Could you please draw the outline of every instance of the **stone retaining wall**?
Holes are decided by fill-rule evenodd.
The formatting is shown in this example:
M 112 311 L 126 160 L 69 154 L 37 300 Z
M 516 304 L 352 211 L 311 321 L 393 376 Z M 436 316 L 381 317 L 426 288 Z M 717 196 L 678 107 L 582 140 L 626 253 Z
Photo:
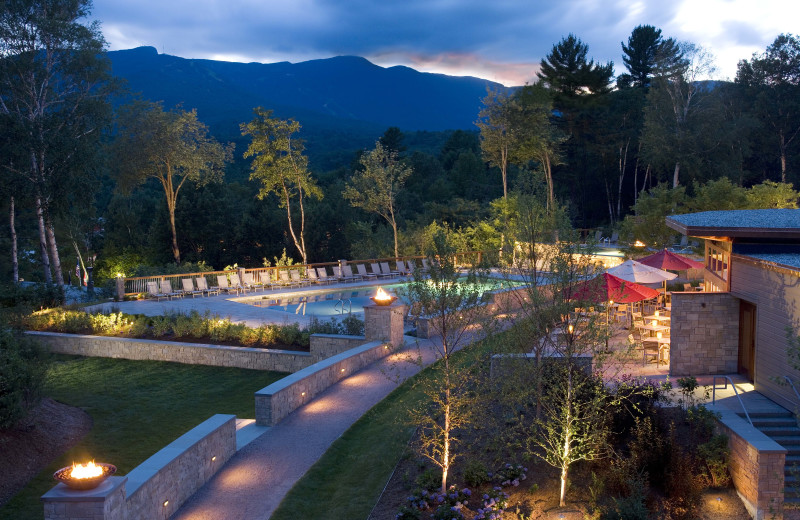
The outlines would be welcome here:
M 138 360 L 152 360 L 204 365 L 231 367 L 292 373 L 311 365 L 314 361 L 313 355 L 305 352 L 214 345 L 100 336 L 80 335 L 45 332 L 27 332 L 54 353 L 99 357 L 105 357 Z
M 330 386 L 354 373 L 391 352 L 392 348 L 389 343 L 374 341 L 316 363 L 284 378 L 260 390 L 255 393 L 255 404 L 256 424 L 263 426 L 274 426 L 293 411 L 311 400 Z
M 182 504 L 210 479 L 236 453 L 235 415 L 216 414 L 177 439 L 135 468 L 124 477 L 113 477 L 95 490 L 87 491 L 72 491 L 63 484 L 59 484 L 42 497 L 46 520 L 118 520 L 167 519 L 180 508 Z
M 720 414 L 717 428 L 729 438 L 728 444 L 730 451 L 729 470 L 737 492 L 751 516 L 756 520 L 769 519 L 779 520 L 783 518 L 784 486 L 784 469 L 787 450 L 733 412 L 720 407 L 709 407 Z
M 740 300 L 729 293 L 701 292 L 673 292 L 671 298 L 670 376 L 684 376 L 702 374 L 728 374 L 737 372 L 738 352 L 739 308 Z
M 310 339 L 310 351 L 313 363 L 323 360 L 346 351 L 350 349 L 365 344 L 367 339 L 363 336 L 325 334 L 313 334 Z

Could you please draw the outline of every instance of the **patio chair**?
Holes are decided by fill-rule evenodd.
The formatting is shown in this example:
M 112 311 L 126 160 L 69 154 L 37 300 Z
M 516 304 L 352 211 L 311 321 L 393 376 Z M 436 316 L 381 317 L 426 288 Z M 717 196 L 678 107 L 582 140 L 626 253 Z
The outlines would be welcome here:
M 421 268 L 422 272 L 427 272 L 430 270 L 430 266 L 427 258 L 424 258 L 420 261 L 422 262 L 422 266 Z
M 239 288 L 235 286 L 229 285 L 227 275 L 217 275 L 218 284 L 218 288 L 220 292 L 225 292 L 229 294 L 235 291 L 238 296 Z
M 346 281 L 358 281 L 364 279 L 359 275 L 355 275 L 352 270 L 352 266 L 348 265 L 344 265 L 342 268 L 342 273 Z
M 397 272 L 401 275 L 404 276 L 410 274 L 410 270 L 406 267 L 405 262 L 402 260 L 397 260 L 396 263 Z
M 209 287 L 206 279 L 204 275 L 200 277 L 196 277 L 195 280 L 198 290 L 202 291 L 205 294 L 209 296 L 212 294 L 218 295 L 220 291 L 219 292 L 219 287 L 215 286 Z
M 336 282 L 336 279 L 328 275 L 327 271 L 325 267 L 316 267 L 318 277 L 321 282 L 330 284 Z
M 391 274 L 382 272 L 381 268 L 378 263 L 371 263 L 371 268 L 374 274 L 379 278 L 391 277 Z M 388 265 L 387 263 L 387 267 L 388 269 Z
M 169 298 L 178 297 L 182 297 L 183 293 L 173 290 L 170 280 L 161 280 L 160 285 L 160 291 Z
M 366 264 L 357 264 L 356 266 L 358 274 L 365 280 L 373 279 L 377 279 L 378 275 L 374 273 L 368 273 L 366 269 Z
M 298 286 L 309 285 L 310 283 L 308 280 L 304 279 L 300 276 L 300 272 L 297 270 L 290 270 L 290 276 L 293 283 Z
M 320 284 L 323 282 L 318 278 L 316 270 L 313 268 L 307 268 L 306 275 L 309 284 Z
M 643 365 L 646 365 L 648 357 L 653 357 L 658 365 L 660 356 L 659 345 L 655 343 L 643 342 Z
M 239 291 L 246 293 L 249 288 L 243 285 L 240 279 L 238 274 L 230 274 L 230 286 L 237 289 Z
M 263 287 L 266 289 L 273 289 L 280 284 L 273 278 L 272 271 L 259 272 L 259 278 Z
M 159 289 L 158 282 L 152 281 L 154 282 L 146 282 L 147 288 L 148 298 L 156 298 L 158 302 L 161 298 L 165 298 L 169 299 L 169 296 L 163 293 Z
M 624 320 L 625 327 L 627 327 L 628 321 L 628 304 L 619 304 L 613 312 L 613 317 L 614 321 Z
M 290 278 L 290 274 L 284 270 L 278 271 L 279 278 L 279 282 L 282 287 L 294 287 L 298 285 L 297 283 Z
M 203 296 L 203 292 L 199 290 L 195 289 L 194 284 L 191 278 L 181 278 L 182 287 L 182 291 L 184 295 L 191 294 L 193 298 L 198 295 Z
M 381 272 L 385 275 L 391 277 L 399 276 L 401 272 L 397 271 L 392 271 L 389 267 L 389 266 L 388 262 L 381 262 L 380 265 Z
M 245 287 L 250 289 L 254 291 L 259 288 L 265 287 L 260 282 L 256 282 L 252 273 L 244 273 L 242 277 L 242 283 Z

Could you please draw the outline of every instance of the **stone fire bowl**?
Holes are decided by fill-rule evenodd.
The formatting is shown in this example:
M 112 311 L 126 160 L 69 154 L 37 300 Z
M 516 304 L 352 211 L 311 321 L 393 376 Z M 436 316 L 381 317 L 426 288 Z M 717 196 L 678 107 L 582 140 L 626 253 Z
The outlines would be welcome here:
M 96 477 L 81 479 L 76 479 L 69 476 L 73 466 L 67 466 L 56 471 L 53 475 L 54 479 L 65 484 L 72 489 L 79 490 L 88 490 L 96 488 L 105 480 L 116 473 L 116 468 L 114 465 L 105 463 L 94 463 L 103 468 L 103 473 Z
M 378 300 L 374 297 L 370 297 L 370 298 L 376 305 L 381 306 L 389 306 L 397 300 L 397 296 L 392 296 L 390 299 Z

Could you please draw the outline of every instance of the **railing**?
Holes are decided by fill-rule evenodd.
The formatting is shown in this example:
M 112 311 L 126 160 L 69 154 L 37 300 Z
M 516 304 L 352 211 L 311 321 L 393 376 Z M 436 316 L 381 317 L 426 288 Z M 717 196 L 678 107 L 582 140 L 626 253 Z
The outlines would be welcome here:
M 785 377 L 784 375 L 784 380 L 790 385 L 799 401 L 800 401 L 800 394 L 793 383 L 791 379 L 787 374 Z
M 124 296 L 130 296 L 147 293 L 147 283 L 168 280 L 174 289 L 181 289 L 181 279 L 186 278 L 205 277 L 209 286 L 217 286 L 217 275 L 246 274 L 252 274 L 255 281 L 259 282 L 261 273 L 269 273 L 270 279 L 278 280 L 278 271 L 283 270 L 289 271 L 298 270 L 304 279 L 307 275 L 307 269 L 312 268 L 327 268 L 333 266 L 339 266 L 345 263 L 349 265 L 378 263 L 382 262 L 413 261 L 417 267 L 421 267 L 419 260 L 427 257 L 420 255 L 412 255 L 410 256 L 376 258 L 292 265 L 250 268 L 240 268 L 236 271 L 230 270 L 145 276 L 137 277 L 126 277 L 123 282 Z M 454 254 L 454 261 L 457 266 L 469 266 L 481 263 L 486 253 L 479 251 L 471 251 Z
M 748 413 L 741 398 L 735 385 L 729 376 L 714 376 L 712 384 L 712 404 L 715 404 L 716 392 L 716 382 L 717 378 L 721 378 L 725 379 L 725 386 L 721 389 L 727 389 L 727 383 L 730 382 L 736 396 L 749 423 L 753 426 L 753 422 Z

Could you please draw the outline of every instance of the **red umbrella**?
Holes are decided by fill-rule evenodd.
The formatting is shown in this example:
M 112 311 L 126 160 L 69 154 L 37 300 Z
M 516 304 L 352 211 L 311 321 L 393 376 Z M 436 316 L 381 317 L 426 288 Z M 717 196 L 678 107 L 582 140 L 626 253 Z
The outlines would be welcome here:
M 637 261 L 643 264 L 661 269 L 680 271 L 690 269 L 703 269 L 704 265 L 687 257 L 673 253 L 666 249 L 640 259 Z
M 620 303 L 631 303 L 654 298 L 660 293 L 656 290 L 633 282 L 627 281 L 606 272 L 592 279 L 578 284 L 569 292 L 571 299 L 597 303 L 611 300 Z

